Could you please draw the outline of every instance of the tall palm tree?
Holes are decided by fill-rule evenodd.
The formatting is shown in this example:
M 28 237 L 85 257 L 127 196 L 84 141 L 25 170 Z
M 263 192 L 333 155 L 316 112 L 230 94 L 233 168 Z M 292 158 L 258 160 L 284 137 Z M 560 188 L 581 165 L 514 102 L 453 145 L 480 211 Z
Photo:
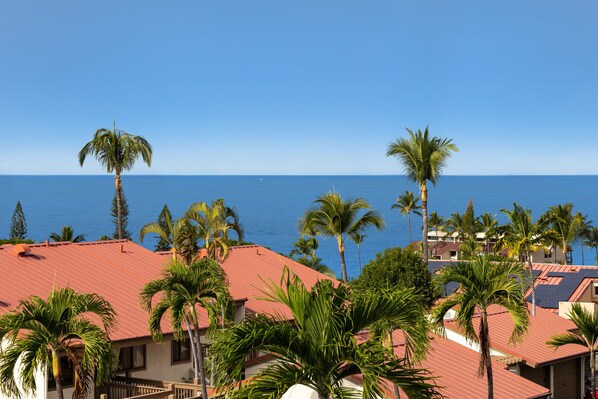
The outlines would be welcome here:
M 423 258 L 426 263 L 429 257 L 427 236 L 428 232 L 428 192 L 427 183 L 428 181 L 435 185 L 440 176 L 448 158 L 451 157 L 453 152 L 457 152 L 458 148 L 453 144 L 451 139 L 435 137 L 430 137 L 427 126 L 424 131 L 418 130 L 416 132 L 406 129 L 409 134 L 409 138 L 400 138 L 388 145 L 387 156 L 395 156 L 400 162 L 408 179 L 418 184 L 420 189 L 422 205 L 423 237 L 422 241 L 423 245 Z
M 410 219 L 411 213 L 421 216 L 421 212 L 418 211 L 422 208 L 418 203 L 420 199 L 417 196 L 416 198 L 414 192 L 405 191 L 396 201 L 391 207 L 391 209 L 399 209 L 400 214 L 403 216 L 407 216 L 408 220 L 408 224 L 409 240 L 410 246 L 413 242 Z
M 596 264 L 598 264 L 598 227 L 593 227 L 588 233 L 585 239 L 585 245 L 591 248 L 595 249 L 596 253 Z
M 142 160 L 149 166 L 151 166 L 152 154 L 152 148 L 149 142 L 141 136 L 136 136 L 117 129 L 114 121 L 113 130 L 102 128 L 96 131 L 92 140 L 85 144 L 78 155 L 80 165 L 83 166 L 85 160 L 88 155 L 94 156 L 109 173 L 115 173 L 115 182 L 117 202 L 117 211 L 118 216 L 117 220 L 118 238 L 123 239 L 122 200 L 122 191 L 121 172 L 132 169 L 137 159 L 141 156 Z
M 476 257 L 469 262 L 451 265 L 443 268 L 437 276 L 437 282 L 442 288 L 451 283 L 457 283 L 460 287 L 454 294 L 450 295 L 437 305 L 433 312 L 433 319 L 439 326 L 443 325 L 445 313 L 457 306 L 455 321 L 462 329 L 466 338 L 480 344 L 480 355 L 479 376 L 486 374 L 488 383 L 488 399 L 494 399 L 493 385 L 492 362 L 490 352 L 490 341 L 491 335 L 488 324 L 488 308 L 492 305 L 500 305 L 510 313 L 514 325 L 510 340 L 513 343 L 520 341 L 527 330 L 529 322 L 527 307 L 523 293 L 524 283 L 527 274 L 521 263 L 511 262 L 494 263 L 491 257 L 486 255 Z M 478 319 L 479 323 L 477 332 L 474 323 Z
M 335 285 L 331 280 L 321 280 L 309 289 L 286 269 L 281 286 L 271 284 L 265 293 L 269 300 L 286 305 L 292 313 L 292 321 L 279 316 L 254 315 L 217 334 L 211 347 L 216 373 L 220 377 L 217 386 L 224 387 L 232 398 L 280 398 L 292 385 L 303 384 L 315 390 L 321 399 L 362 396 L 361 392 L 342 384 L 342 380 L 353 375 L 361 374 L 363 379 L 363 398 L 383 397 L 382 378 L 387 379 L 402 388 L 410 398 L 433 398 L 436 392 L 426 372 L 412 367 L 405 360 L 391 356 L 378 339 L 371 338 L 359 344 L 354 336 L 381 321 L 390 321 L 405 331 L 411 348 L 423 351 L 427 343 L 427 332 L 425 324 L 419 324 L 423 317 L 420 309 L 415 304 L 412 291 L 405 290 L 394 296 L 368 292 L 353 296 L 346 284 Z M 278 360 L 260 371 L 257 375 L 240 387 L 236 384 L 242 377 L 242 370 L 246 356 L 253 351 L 263 351 L 271 354 Z
M 35 379 L 38 367 L 44 369 L 51 367 L 58 398 L 63 399 L 63 374 L 61 368 L 60 353 L 64 353 L 73 366 L 75 373 L 75 387 L 72 398 L 85 398 L 94 382 L 99 385 L 110 380 L 118 365 L 118 360 L 112 349 L 109 333 L 115 325 L 115 312 L 109 303 L 98 295 L 81 293 L 67 287 L 53 290 L 47 300 L 37 296 L 33 296 L 21 301 L 15 310 L 0 317 L 0 341 L 7 344 L 0 353 L 0 388 L 5 395 L 20 397 L 19 388 L 14 375 L 19 374 L 19 383 L 26 392 L 33 393 L 37 389 Z M 18 366 L 21 372 L 15 372 Z
M 358 254 L 358 262 L 360 273 L 362 269 L 361 255 L 361 251 L 360 249 L 363 242 L 363 241 L 367 235 L 359 231 L 355 231 L 349 235 L 350 240 L 354 242 L 357 246 Z
M 596 399 L 596 380 L 595 359 L 596 351 L 598 348 L 598 313 L 586 310 L 578 303 L 572 303 L 568 316 L 577 327 L 576 331 L 572 332 L 571 331 L 552 337 L 546 344 L 557 349 L 562 346 L 572 344 L 586 347 L 590 352 L 591 386 L 591 394 L 592 399 Z
M 167 313 L 169 313 L 172 327 L 176 338 L 180 339 L 183 334 L 183 322 L 188 333 L 193 352 L 195 377 L 200 379 L 203 398 L 208 398 L 204 357 L 201 347 L 198 307 L 204 307 L 208 312 L 211 326 L 218 325 L 217 317 L 223 313 L 221 309 L 228 308 L 232 303 L 225 274 L 221 267 L 213 259 L 205 259 L 191 263 L 188 267 L 182 263 L 175 261 L 163 271 L 161 278 L 147 283 L 140 293 L 140 301 L 142 308 L 149 313 L 149 329 L 153 339 L 159 342 L 163 340 L 163 334 L 161 328 L 161 323 Z M 153 303 L 155 298 L 159 298 L 157 303 Z
M 244 232 L 243 227 L 239 221 L 239 217 L 235 209 L 225 205 L 223 199 L 217 199 L 210 204 L 203 202 L 199 202 L 191 205 L 186 214 L 188 219 L 197 223 L 195 227 L 198 233 L 199 239 L 204 241 L 208 258 L 224 260 L 227 257 L 229 248 L 228 244 L 229 240 L 228 235 L 230 230 L 236 232 L 238 244 L 244 240 Z
M 484 250 L 488 253 L 490 252 L 490 242 L 496 239 L 496 237 L 498 226 L 498 222 L 495 215 L 491 215 L 490 213 L 486 212 L 481 215 L 479 220 L 481 229 L 484 233 L 485 238 L 484 239 L 485 246 Z
M 497 240 L 496 249 L 508 248 L 509 256 L 516 257 L 521 260 L 522 256 L 526 259 L 531 280 L 532 306 L 532 316 L 535 316 L 535 278 L 533 275 L 533 266 L 531 253 L 543 248 L 548 247 L 554 238 L 554 233 L 548 227 L 548 220 L 542 217 L 535 222 L 533 222 L 531 210 L 523 208 L 520 204 L 514 203 L 511 211 L 504 209 L 500 210 L 509 218 L 509 223 L 498 228 L 500 238 Z
M 582 222 L 580 226 L 580 231 L 576 240 L 576 242 L 580 244 L 581 250 L 582 261 L 582 265 L 585 265 L 585 261 L 584 248 L 586 241 L 586 239 L 590 233 L 592 229 L 592 221 L 588 219 L 588 215 L 582 215 L 581 213 L 577 213 L 576 217 L 581 218 Z
M 50 234 L 49 238 L 56 242 L 71 242 L 75 243 L 82 242 L 86 239 L 84 235 L 74 235 L 73 227 L 69 226 L 63 226 L 60 234 L 54 232 Z
M 549 222 L 555 232 L 557 238 L 562 251 L 565 264 L 568 264 L 568 252 L 572 250 L 570 244 L 579 240 L 582 233 L 582 227 L 584 223 L 584 217 L 581 213 L 573 214 L 573 203 L 567 203 L 551 206 L 544 216 Z
M 181 256 L 186 264 L 190 264 L 196 257 L 199 249 L 197 243 L 198 238 L 197 233 L 194 227 L 187 218 L 183 217 L 178 219 L 173 223 L 170 214 L 165 212 L 163 222 L 158 221 L 149 223 L 143 226 L 139 234 L 140 241 L 142 244 L 146 235 L 150 233 L 156 234 L 159 238 L 168 244 L 173 251 L 173 256 L 175 259 L 177 254 Z
M 344 253 L 346 236 L 358 231 L 360 232 L 371 226 L 381 229 L 384 225 L 383 221 L 376 211 L 370 209 L 370 205 L 366 200 L 362 198 L 343 200 L 339 194 L 335 192 L 330 192 L 317 198 L 314 202 L 316 206 L 306 212 L 300 223 L 300 231 L 313 230 L 325 237 L 336 237 L 339 252 L 343 276 L 343 280 L 347 283 L 348 279 Z M 366 212 L 360 215 L 362 210 Z
M 289 252 L 289 258 L 295 260 L 299 263 L 331 277 L 336 278 L 334 273 L 332 270 L 322 263 L 322 259 L 316 256 L 316 251 L 319 244 L 315 236 L 311 235 L 309 236 L 303 236 L 298 238 L 293 245 L 293 249 Z
M 461 241 L 463 237 L 464 233 L 464 219 L 462 214 L 458 211 L 450 215 L 450 217 L 446 219 L 445 224 L 445 228 L 449 234 L 454 237 L 456 241 Z

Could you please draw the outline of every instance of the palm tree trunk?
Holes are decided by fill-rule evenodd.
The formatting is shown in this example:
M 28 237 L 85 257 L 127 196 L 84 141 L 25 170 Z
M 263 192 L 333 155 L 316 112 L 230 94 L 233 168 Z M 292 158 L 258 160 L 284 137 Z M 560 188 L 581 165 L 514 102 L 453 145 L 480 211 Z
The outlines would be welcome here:
M 592 390 L 591 395 L 592 393 L 592 399 L 596 399 L 596 387 L 595 366 L 595 352 L 592 347 L 592 350 L 590 350 L 590 358 L 591 378 L 591 386 Z
M 60 362 L 60 358 L 56 349 L 52 349 L 52 368 L 54 380 L 55 380 L 57 397 L 59 399 L 63 399 L 63 388 L 61 368 Z
M 194 306 L 191 309 L 192 318 L 194 323 L 194 331 L 196 339 L 197 345 L 197 356 L 198 362 L 202 395 L 202 399 L 208 399 L 207 386 L 207 382 L 205 374 L 205 365 L 203 352 L 201 346 L 199 331 L 199 322 L 197 314 Z
M 564 244 L 562 249 L 564 258 L 564 264 L 566 265 L 568 264 L 567 259 L 567 245 L 564 241 L 563 244 Z
M 115 175 L 116 198 L 117 204 L 117 221 L 118 239 L 122 239 L 123 235 L 122 226 L 122 184 L 120 176 L 120 173 L 117 172 Z
M 361 258 L 360 249 L 360 245 L 362 244 L 358 244 L 357 246 L 358 252 L 358 256 L 359 268 L 361 274 L 362 269 Z
M 341 235 L 337 236 L 337 241 L 340 259 L 342 268 L 343 280 L 346 283 L 348 281 L 347 274 L 345 259 L 344 250 L 344 243 L 342 237 Z
M 389 335 L 388 333 L 389 339 L 389 344 L 390 348 L 389 348 L 392 355 L 394 356 L 394 347 L 392 335 L 392 331 L 389 331 Z M 400 399 L 400 392 L 397 385 L 393 383 L 393 387 L 395 396 L 396 399 Z
M 528 263 L 528 267 L 531 275 L 531 282 L 532 304 L 532 316 L 535 317 L 536 313 L 536 308 L 535 287 L 535 277 L 533 273 L 533 264 L 531 258 L 531 254 L 529 248 L 526 248 L 526 254 Z
M 185 320 L 186 326 L 189 336 L 193 360 L 194 378 L 197 379 L 199 378 L 199 370 L 197 353 L 197 348 L 194 335 L 188 318 L 186 315 Z
M 580 242 L 581 247 L 581 251 L 582 265 L 586 264 L 585 263 L 584 254 L 584 246 L 583 242 L 584 241 Z
M 409 245 L 411 246 L 412 242 L 413 243 L 411 227 L 410 220 L 410 211 L 408 214 L 408 222 L 409 240 Z
M 488 326 L 487 315 L 486 311 L 484 309 L 481 314 L 479 337 L 480 343 L 481 357 L 480 372 L 484 373 L 482 372 L 485 370 L 487 376 L 488 394 L 488 399 L 494 399 L 493 390 L 493 379 L 492 362 L 490 352 L 490 346 Z
M 425 179 L 421 184 L 421 190 L 422 210 L 423 232 L 422 242 L 423 244 L 423 261 L 427 266 L 428 260 L 428 237 L 427 239 L 428 233 L 428 192 Z

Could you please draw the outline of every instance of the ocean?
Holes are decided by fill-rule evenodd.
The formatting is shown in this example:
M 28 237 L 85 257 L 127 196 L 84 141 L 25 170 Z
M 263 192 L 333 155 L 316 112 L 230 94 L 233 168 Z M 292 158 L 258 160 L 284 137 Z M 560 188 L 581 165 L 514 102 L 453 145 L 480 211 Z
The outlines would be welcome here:
M 137 243 L 139 230 L 144 224 L 156 220 L 164 204 L 168 204 L 174 218 L 181 216 L 191 203 L 224 198 L 226 204 L 237 209 L 246 234 L 246 240 L 268 247 L 277 252 L 288 254 L 298 236 L 297 226 L 299 220 L 317 196 L 334 190 L 344 197 L 364 197 L 383 217 L 387 226 L 381 231 L 369 228 L 361 248 L 362 265 L 374 258 L 376 253 L 393 246 L 406 246 L 408 242 L 407 218 L 390 208 L 400 194 L 406 190 L 417 192 L 417 186 L 407 181 L 404 176 L 155 176 L 123 175 L 123 185 L 130 212 L 128 227 Z M 21 201 L 27 221 L 28 237 L 41 242 L 53 232 L 60 232 L 62 225 L 72 225 L 76 234 L 84 234 L 87 240 L 95 240 L 103 235 L 111 235 L 114 229 L 110 215 L 114 186 L 113 176 L 7 176 L 0 176 L 0 238 L 8 237 L 12 214 L 17 201 Z M 437 185 L 429 188 L 429 209 L 445 217 L 456 211 L 463 213 L 471 197 L 477 215 L 487 211 L 498 216 L 499 222 L 505 222 L 501 209 L 511 209 L 514 201 L 532 210 L 535 218 L 545 212 L 549 206 L 572 201 L 575 210 L 585 214 L 598 225 L 598 176 L 443 176 Z M 340 263 L 335 239 L 321 239 L 317 255 L 340 276 Z M 347 268 L 351 277 L 359 274 L 359 265 L 356 246 L 351 242 L 346 243 Z M 414 239 L 421 239 L 421 218 L 412 215 L 412 228 Z M 585 247 L 585 264 L 595 264 L 594 252 Z M 577 244 L 573 254 L 575 265 L 582 262 L 581 248 Z M 156 240 L 148 235 L 142 245 L 152 249 Z

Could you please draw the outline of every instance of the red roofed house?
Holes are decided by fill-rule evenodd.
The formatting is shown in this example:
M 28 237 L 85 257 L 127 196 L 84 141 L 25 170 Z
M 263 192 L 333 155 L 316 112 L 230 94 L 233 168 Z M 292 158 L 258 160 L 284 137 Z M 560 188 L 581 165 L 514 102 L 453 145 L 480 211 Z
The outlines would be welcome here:
M 588 360 L 589 352 L 581 346 L 568 345 L 555 350 L 545 344 L 552 336 L 576 329 L 574 323 L 550 311 L 537 307 L 535 317 L 530 317 L 529 329 L 522 342 L 515 344 L 508 343 L 513 329 L 513 324 L 510 314 L 501 307 L 494 306 L 489 309 L 488 317 L 491 347 L 491 354 L 495 360 L 508 366 L 511 371 L 533 382 L 549 389 L 552 393 L 551 397 L 559 399 L 577 399 L 585 397 L 585 382 L 589 375 Z M 478 345 L 468 341 L 464 338 L 460 329 L 452 319 L 445 320 L 447 338 L 478 351 Z
M 157 278 L 170 259 L 129 241 L 128 240 L 76 243 L 51 243 L 30 245 L 0 246 L 0 273 L 4 281 L 0 295 L 0 315 L 15 308 L 20 300 L 32 295 L 47 297 L 54 286 L 64 287 L 69 286 L 80 292 L 94 292 L 108 300 L 116 310 L 118 325 L 111 335 L 122 365 L 118 375 L 132 378 L 172 382 L 190 381 L 192 375 L 189 346 L 186 341 L 174 341 L 170 327 L 164 322 L 165 342 L 161 344 L 153 343 L 148 332 L 148 315 L 139 308 L 139 292 L 146 283 Z M 317 280 L 330 278 L 261 246 L 232 247 L 228 257 L 222 265 L 228 276 L 231 294 L 237 302 L 236 321 L 240 320 L 248 313 L 278 313 L 289 316 L 288 310 L 282 306 L 258 299 L 266 281 L 280 282 L 284 266 L 288 266 L 310 288 Z M 126 396 L 134 396 L 142 392 L 134 385 L 126 385 L 124 379 L 115 378 L 117 382 L 109 392 L 109 399 L 116 399 Z M 57 397 L 51 382 L 46 385 L 46 377 L 42 374 L 38 379 L 38 389 L 35 399 L 51 399 Z M 145 387 L 143 393 L 164 391 L 164 386 Z M 196 391 L 197 386 L 178 384 L 177 390 Z M 205 312 L 199 316 L 204 323 L 201 327 L 207 327 Z M 257 365 L 247 370 L 249 376 L 256 371 Z M 72 395 L 72 389 L 65 389 L 65 397 Z M 69 386 L 68 371 L 64 373 L 67 379 L 65 386 Z M 144 381 L 144 385 L 151 385 L 150 381 Z M 65 359 L 64 367 L 69 367 Z

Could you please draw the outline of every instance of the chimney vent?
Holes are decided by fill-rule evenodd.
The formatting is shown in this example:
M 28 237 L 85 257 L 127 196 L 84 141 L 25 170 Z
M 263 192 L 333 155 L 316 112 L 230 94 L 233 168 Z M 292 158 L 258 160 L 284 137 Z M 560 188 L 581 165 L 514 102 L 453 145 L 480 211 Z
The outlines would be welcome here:
M 124 245 L 121 244 L 120 251 L 122 253 L 126 253 L 125 248 L 124 250 Z
M 48 247 L 50 246 L 49 241 L 47 238 L 45 241 L 45 246 Z
M 16 256 L 23 256 L 28 252 L 31 250 L 27 244 L 17 244 L 13 246 L 12 251 Z

